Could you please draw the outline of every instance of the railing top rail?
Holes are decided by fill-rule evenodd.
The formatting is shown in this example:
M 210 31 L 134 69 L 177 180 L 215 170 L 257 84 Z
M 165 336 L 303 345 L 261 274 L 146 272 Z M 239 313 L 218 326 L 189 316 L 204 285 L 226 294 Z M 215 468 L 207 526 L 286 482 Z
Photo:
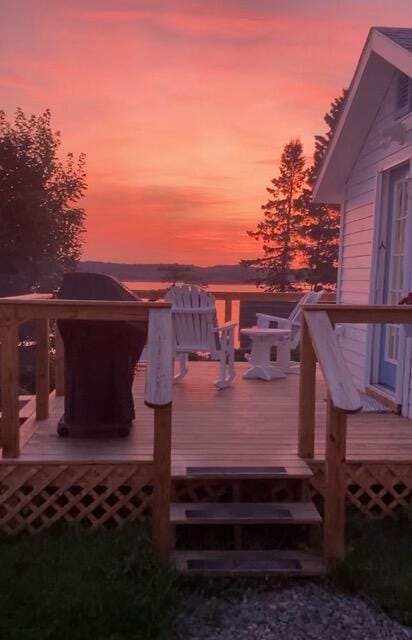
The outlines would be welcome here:
M 170 303 L 162 302 L 118 301 L 100 301 L 43 299 L 35 300 L 4 298 L 0 298 L 0 319 L 9 322 L 14 320 L 19 323 L 42 318 L 46 319 L 113 320 L 121 320 L 132 321 L 147 320 L 151 309 L 171 309 Z
M 358 323 L 367 324 L 408 324 L 412 323 L 412 305 L 400 305 L 364 304 L 360 305 L 352 304 L 329 304 L 319 303 L 315 305 L 304 305 L 304 310 L 317 313 L 326 312 L 331 322 L 338 322 L 354 324 Z
M 42 299 L 46 300 L 53 299 L 53 293 L 31 293 L 29 294 L 23 294 L 15 296 L 9 296 L 3 297 L 5 298 L 0 297 L 0 301 L 3 300 L 19 301 L 20 300 L 24 301 L 33 300 L 37 301 Z
M 362 405 L 358 391 L 354 385 L 350 374 L 326 311 L 318 313 L 317 309 L 309 310 L 304 309 L 304 317 L 308 327 L 314 350 L 320 365 L 333 404 L 336 409 L 345 413 L 352 413 L 357 412 L 361 409 Z
M 38 306 L 63 307 L 66 305 L 85 307 L 89 306 L 113 308 L 127 306 L 131 307 L 136 306 L 150 308 L 170 308 L 171 304 L 167 302 L 159 301 L 120 300 L 115 301 L 97 300 L 65 300 L 48 297 L 42 298 L 27 298 L 23 296 L 20 297 L 0 298 L 0 305 L 9 304 L 21 306 Z
M 267 292 L 258 290 L 254 291 L 218 291 L 211 288 L 207 290 L 218 300 L 234 300 L 245 301 L 262 300 L 284 302 L 296 302 L 302 298 L 307 292 Z M 170 287 L 166 287 L 161 289 L 132 289 L 133 293 L 141 297 L 144 297 L 148 295 L 159 296 L 163 295 L 168 289 Z M 323 295 L 322 299 L 332 302 L 335 300 L 335 293 L 325 292 Z
M 348 311 L 352 310 L 361 311 L 394 311 L 400 310 L 405 313 L 408 311 L 412 311 L 412 305 L 407 305 L 371 304 L 329 304 L 321 302 L 316 304 L 310 304 L 304 305 L 304 310 L 317 311 Z

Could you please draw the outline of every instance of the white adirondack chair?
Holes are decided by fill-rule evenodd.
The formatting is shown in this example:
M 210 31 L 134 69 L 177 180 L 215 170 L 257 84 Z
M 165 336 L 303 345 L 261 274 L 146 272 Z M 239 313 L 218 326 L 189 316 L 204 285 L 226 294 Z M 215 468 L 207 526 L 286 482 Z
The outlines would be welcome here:
M 178 362 L 179 369 L 174 378 L 175 383 L 180 380 L 188 373 L 188 353 L 209 353 L 212 360 L 220 361 L 219 376 L 214 384 L 220 389 L 229 386 L 235 376 L 234 361 L 234 331 L 237 323 L 227 322 L 221 326 L 217 325 L 215 298 L 212 294 L 195 285 L 173 286 L 167 293 L 165 299 L 172 304 L 172 312 L 175 340 L 175 358 Z
M 290 336 L 280 336 L 276 345 L 277 356 L 276 363 L 282 372 L 286 374 L 294 371 L 299 372 L 299 367 L 291 359 L 291 351 L 297 347 L 300 341 L 302 314 L 303 305 L 308 304 L 314 304 L 319 301 L 324 292 L 323 290 L 316 292 L 310 292 L 304 295 L 298 302 L 292 311 L 288 318 L 284 318 L 261 313 L 256 314 L 257 319 L 256 326 L 260 328 L 268 328 L 273 327 L 275 323 L 278 329 L 290 329 Z M 249 359 L 250 354 L 246 354 L 246 358 Z

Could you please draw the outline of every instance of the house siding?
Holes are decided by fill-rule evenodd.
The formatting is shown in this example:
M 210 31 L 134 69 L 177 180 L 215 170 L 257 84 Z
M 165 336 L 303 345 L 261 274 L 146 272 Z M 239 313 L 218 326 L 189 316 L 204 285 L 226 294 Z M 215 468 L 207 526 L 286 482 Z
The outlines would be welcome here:
M 398 122 L 395 118 L 395 76 L 381 105 L 347 181 L 344 201 L 342 205 L 342 217 L 340 269 L 338 300 L 341 303 L 365 304 L 374 302 L 373 286 L 371 282 L 374 233 L 375 225 L 379 222 L 375 217 L 375 200 L 377 196 L 377 178 L 382 162 L 389 163 L 392 155 L 395 164 L 400 151 L 405 150 L 412 158 L 412 145 L 410 139 L 403 145 L 392 142 L 387 148 L 383 145 L 380 131 Z M 345 358 L 357 387 L 363 390 L 367 381 L 367 325 L 345 325 L 341 334 L 340 341 Z

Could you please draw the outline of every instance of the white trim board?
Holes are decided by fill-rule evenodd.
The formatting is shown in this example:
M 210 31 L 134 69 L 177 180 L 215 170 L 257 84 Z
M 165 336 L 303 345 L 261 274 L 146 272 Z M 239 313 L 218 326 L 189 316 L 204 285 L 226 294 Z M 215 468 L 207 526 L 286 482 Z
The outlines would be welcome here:
M 345 105 L 327 152 L 313 191 L 314 202 L 337 202 L 341 200 L 345 184 L 361 149 L 368 131 L 377 114 L 377 110 L 391 82 L 396 69 L 412 77 L 412 52 L 401 46 L 376 28 L 371 28 L 357 65 L 347 96 Z M 406 116 L 398 122 L 410 123 Z

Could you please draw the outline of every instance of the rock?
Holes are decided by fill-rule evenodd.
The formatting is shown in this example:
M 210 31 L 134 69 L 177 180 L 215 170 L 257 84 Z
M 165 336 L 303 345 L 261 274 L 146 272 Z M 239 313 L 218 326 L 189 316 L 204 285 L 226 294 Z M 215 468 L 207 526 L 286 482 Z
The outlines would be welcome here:
M 284 588 L 254 592 L 250 589 L 229 599 L 201 598 L 197 595 L 188 596 L 186 611 L 179 621 L 177 632 L 180 640 L 309 640 L 313 639 L 328 640 L 397 640 L 412 640 L 412 630 L 404 627 L 370 606 L 359 598 L 331 591 L 310 582 L 304 583 L 291 583 Z

